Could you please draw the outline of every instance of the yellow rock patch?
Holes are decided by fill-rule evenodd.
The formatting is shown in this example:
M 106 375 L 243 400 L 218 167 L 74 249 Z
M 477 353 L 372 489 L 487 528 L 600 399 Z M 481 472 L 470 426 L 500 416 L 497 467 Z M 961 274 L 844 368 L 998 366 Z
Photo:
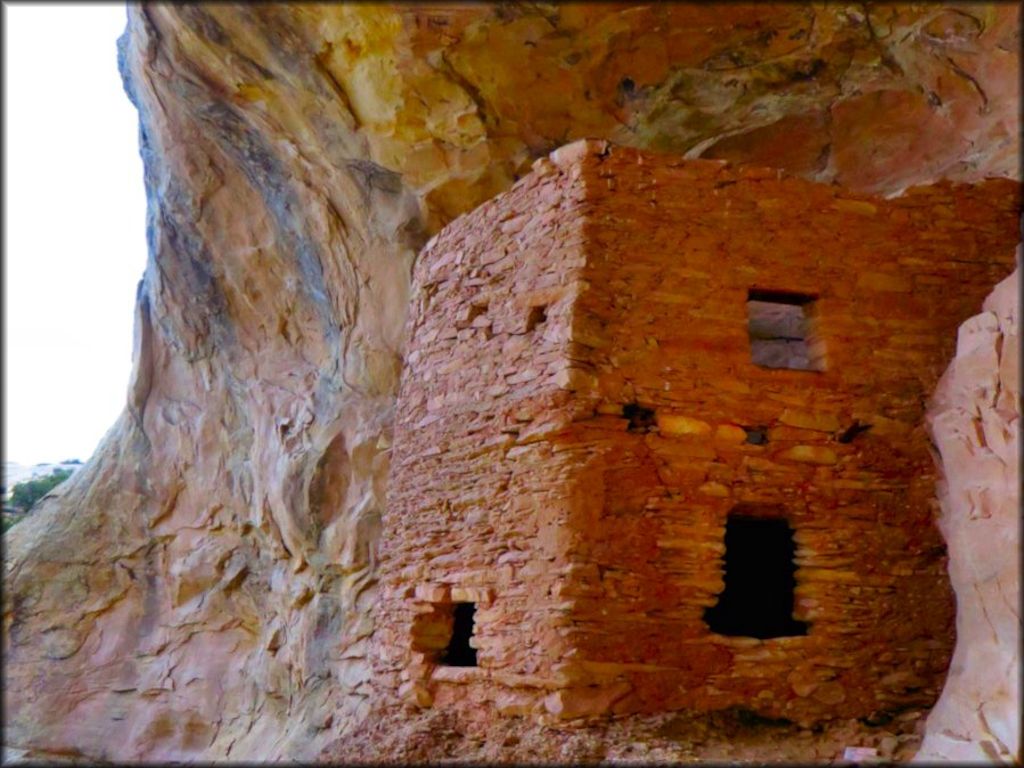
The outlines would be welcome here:
M 824 465 L 836 464 L 837 460 L 837 456 L 833 450 L 829 448 L 821 446 L 798 445 L 788 449 L 779 454 L 780 458 L 788 459 L 794 461 Z
M 683 415 L 657 413 L 656 420 L 659 430 L 664 435 L 702 435 L 709 434 L 712 430 L 711 425 L 704 421 Z

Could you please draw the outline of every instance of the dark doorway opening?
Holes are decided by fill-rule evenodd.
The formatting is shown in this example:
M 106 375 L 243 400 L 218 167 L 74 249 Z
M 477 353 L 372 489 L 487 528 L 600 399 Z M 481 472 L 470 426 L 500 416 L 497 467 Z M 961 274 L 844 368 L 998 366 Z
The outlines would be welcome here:
M 807 623 L 793 619 L 795 575 L 793 531 L 785 520 L 730 515 L 726 523 L 724 569 L 725 588 L 715 606 L 705 609 L 705 620 L 712 632 L 723 635 L 762 638 L 807 635 Z
M 475 611 L 476 607 L 474 603 L 455 603 L 453 607 L 453 627 L 451 639 L 440 660 L 441 665 L 463 667 L 477 667 L 477 650 L 470 645 L 470 640 L 473 635 Z

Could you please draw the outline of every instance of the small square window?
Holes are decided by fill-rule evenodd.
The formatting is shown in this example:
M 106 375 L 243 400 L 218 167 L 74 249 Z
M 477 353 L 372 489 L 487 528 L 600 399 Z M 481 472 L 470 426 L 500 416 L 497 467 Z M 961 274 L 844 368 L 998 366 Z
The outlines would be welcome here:
M 815 336 L 813 318 L 815 297 L 810 295 L 778 291 L 749 290 L 747 303 L 749 336 L 752 362 L 762 367 L 814 371 L 825 370 L 822 344 Z

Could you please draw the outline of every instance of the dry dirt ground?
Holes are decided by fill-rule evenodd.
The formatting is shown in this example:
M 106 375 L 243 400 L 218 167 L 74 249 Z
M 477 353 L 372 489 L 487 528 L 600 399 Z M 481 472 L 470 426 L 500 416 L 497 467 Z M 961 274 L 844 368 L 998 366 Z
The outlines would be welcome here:
M 881 722 L 843 720 L 809 729 L 784 721 L 765 720 L 740 709 L 708 714 L 673 713 L 616 720 L 602 726 L 551 729 L 525 728 L 522 719 L 499 719 L 475 729 L 457 723 L 441 712 L 411 717 L 406 728 L 384 734 L 384 727 L 365 726 L 357 735 L 336 744 L 327 759 L 347 763 L 379 763 L 385 753 L 389 763 L 550 763 L 566 764 L 619 763 L 731 763 L 844 764 L 843 753 L 847 746 L 875 747 L 879 762 L 896 763 L 910 761 L 920 744 L 926 711 L 912 710 L 880 718 Z

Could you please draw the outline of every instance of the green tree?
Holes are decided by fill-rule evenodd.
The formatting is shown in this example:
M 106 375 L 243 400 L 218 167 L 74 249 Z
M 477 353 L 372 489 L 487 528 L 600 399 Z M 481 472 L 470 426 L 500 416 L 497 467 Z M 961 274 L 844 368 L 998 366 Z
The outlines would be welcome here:
M 22 512 L 28 512 L 38 500 L 45 496 L 48 492 L 68 478 L 72 474 L 71 470 L 63 469 L 58 469 L 47 476 L 36 478 L 17 484 L 13 487 L 10 502 L 11 506 Z
M 2 532 L 6 532 L 11 527 L 22 520 L 27 515 L 21 514 L 11 514 L 5 512 L 0 519 L 2 523 Z

